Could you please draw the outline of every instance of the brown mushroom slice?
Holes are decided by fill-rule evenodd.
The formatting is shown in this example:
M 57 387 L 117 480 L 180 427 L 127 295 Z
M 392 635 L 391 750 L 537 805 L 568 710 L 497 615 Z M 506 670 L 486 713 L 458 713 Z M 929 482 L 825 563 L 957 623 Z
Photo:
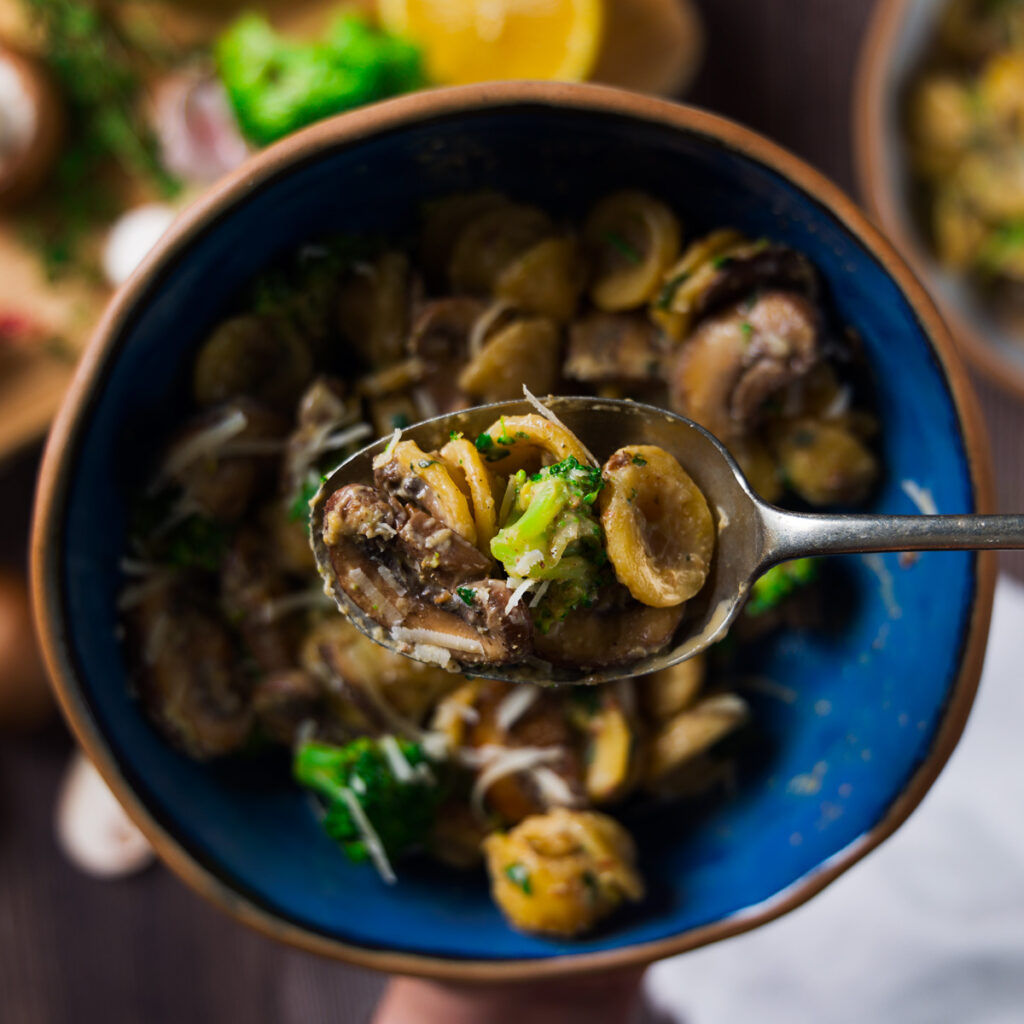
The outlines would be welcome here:
M 412 288 L 408 255 L 396 250 L 382 252 L 374 261 L 354 264 L 352 271 L 339 288 L 336 303 L 337 324 L 343 336 L 349 340 L 368 365 L 379 368 L 389 365 L 400 358 L 408 335 Z
M 731 692 L 707 697 L 674 717 L 651 736 L 646 746 L 644 774 L 645 784 L 655 787 L 688 762 L 702 754 L 723 738 L 746 722 L 749 717 L 749 707 L 743 699 Z
M 582 255 L 575 239 L 565 236 L 544 239 L 532 246 L 510 262 L 499 274 L 495 283 L 496 296 L 527 312 L 542 315 L 560 323 L 569 322 L 575 313 L 584 282 Z
M 182 489 L 182 504 L 207 517 L 226 522 L 236 521 L 244 515 L 257 491 L 273 477 L 275 457 L 284 447 L 285 421 L 275 413 L 249 399 L 237 399 L 225 405 L 202 413 L 190 421 L 168 448 L 155 487 L 163 480 L 173 481 Z
M 658 722 L 666 720 L 691 706 L 697 698 L 704 684 L 707 668 L 706 655 L 701 654 L 644 677 L 637 684 L 640 705 L 648 716 Z
M 450 261 L 459 236 L 464 228 L 482 215 L 500 207 L 510 205 L 510 200 L 501 193 L 491 190 L 482 190 L 473 192 L 460 193 L 430 201 L 424 205 L 419 249 L 421 266 L 431 285 L 439 290 L 446 284 Z
M 704 495 L 674 457 L 655 445 L 623 446 L 608 459 L 602 470 L 605 485 L 598 499 L 607 554 L 619 582 L 628 589 L 634 599 L 652 607 L 665 608 L 680 605 L 701 591 L 710 569 L 716 530 Z
M 423 452 L 414 441 L 398 441 L 387 454 L 376 457 L 374 468 L 376 483 L 389 489 L 398 497 L 415 501 L 422 506 L 435 518 L 472 544 L 477 540 L 476 527 L 466 496 L 454 481 L 446 465 L 438 457 Z
M 783 476 L 793 491 L 810 504 L 817 506 L 856 504 L 864 500 L 878 477 L 878 461 L 855 433 L 842 423 L 805 418 L 786 421 L 773 431 L 773 440 Z
M 670 642 L 683 616 L 684 606 L 654 608 L 636 602 L 608 610 L 575 609 L 546 633 L 536 632 L 534 638 L 535 653 L 540 658 L 558 666 L 585 671 L 635 662 L 665 648 Z
M 253 693 L 252 706 L 261 731 L 274 741 L 286 745 L 291 745 L 307 723 L 316 721 L 322 716 L 324 708 L 324 697 L 322 689 L 310 674 L 297 667 L 271 673 L 260 681 Z
M 620 191 L 605 197 L 591 210 L 584 227 L 584 237 L 594 264 L 594 271 L 590 286 L 590 298 L 599 309 L 609 311 L 633 309 L 643 305 L 656 293 L 665 270 L 677 256 L 680 243 L 680 227 L 677 218 L 667 206 L 646 193 L 637 191 Z
M 290 412 L 313 373 L 313 357 L 308 345 L 297 332 L 271 316 L 246 314 L 225 320 L 217 326 L 200 348 L 193 366 L 193 394 L 199 406 L 210 407 L 241 397 L 249 398 L 282 412 Z
M 524 386 L 534 393 L 549 394 L 557 382 L 560 353 L 559 333 L 554 321 L 545 317 L 530 317 L 516 320 L 497 330 L 462 370 L 458 378 L 459 388 L 473 398 L 485 403 L 511 400 L 522 395 Z
M 411 356 L 419 361 L 422 368 L 420 386 L 430 396 L 439 414 L 469 405 L 457 383 L 459 374 L 469 358 L 469 339 L 477 323 L 488 311 L 487 303 L 474 298 L 452 297 L 427 302 L 415 316 L 408 342 L 408 350 Z
M 770 291 L 704 320 L 680 349 L 668 369 L 672 409 L 696 421 L 727 444 L 748 434 L 759 423 L 765 401 L 808 372 L 819 359 L 819 311 L 804 297 L 794 293 Z
M 483 848 L 495 901 L 513 927 L 526 931 L 569 937 L 591 930 L 595 924 L 626 901 L 639 901 L 643 896 L 643 883 L 635 867 L 635 849 L 629 834 L 613 819 L 600 813 L 556 808 L 543 815 L 529 817 L 507 833 L 497 832 L 484 839 Z
M 281 599 L 287 597 L 291 590 L 282 574 L 274 549 L 267 545 L 265 535 L 254 527 L 242 526 L 222 559 L 219 573 L 220 593 L 220 606 L 228 619 L 239 631 L 247 649 L 264 673 L 287 669 L 294 664 L 297 641 L 294 616 L 282 616 L 276 610 Z
M 404 722 L 418 725 L 460 682 L 458 677 L 436 666 L 431 666 L 395 653 L 366 637 L 349 622 L 340 616 L 332 616 L 321 621 L 308 633 L 303 645 L 301 660 L 305 670 L 321 682 L 332 711 L 332 718 L 336 718 L 344 725 L 362 732 L 394 731 Z
M 593 311 L 573 322 L 570 328 L 568 347 L 563 369 L 565 377 L 590 383 L 623 382 L 654 382 L 662 377 L 667 348 L 665 336 L 641 313 L 612 313 Z
M 545 237 L 553 233 L 553 225 L 548 215 L 536 207 L 522 204 L 506 203 L 486 211 L 473 219 L 459 232 L 449 265 L 449 276 L 452 287 L 457 292 L 481 295 L 492 294 L 499 275 L 518 257 Z
M 441 448 L 439 453 L 453 480 L 468 497 L 477 533 L 477 545 L 481 551 L 489 555 L 489 545 L 497 530 L 497 508 L 495 498 L 495 478 L 487 467 L 482 456 L 473 443 L 461 437 L 451 440 Z
M 192 757 L 203 759 L 224 755 L 242 748 L 250 735 L 253 718 L 239 669 L 240 658 L 229 633 L 214 609 L 208 606 L 200 592 L 170 582 L 165 586 L 147 589 L 132 614 L 139 643 L 139 692 L 143 705 L 165 734 Z

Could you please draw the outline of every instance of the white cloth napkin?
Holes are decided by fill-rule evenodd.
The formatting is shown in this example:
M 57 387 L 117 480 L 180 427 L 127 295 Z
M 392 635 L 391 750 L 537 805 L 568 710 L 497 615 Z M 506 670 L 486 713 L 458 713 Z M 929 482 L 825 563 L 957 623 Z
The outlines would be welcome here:
M 962 1024 L 1022 1024 L 1024 1018 L 1024 586 L 1004 577 L 998 583 L 988 652 L 979 693 L 963 737 L 941 776 L 906 824 L 882 846 L 803 907 L 752 933 L 660 963 L 649 972 L 646 983 L 649 1002 L 666 1020 L 694 1024 Z

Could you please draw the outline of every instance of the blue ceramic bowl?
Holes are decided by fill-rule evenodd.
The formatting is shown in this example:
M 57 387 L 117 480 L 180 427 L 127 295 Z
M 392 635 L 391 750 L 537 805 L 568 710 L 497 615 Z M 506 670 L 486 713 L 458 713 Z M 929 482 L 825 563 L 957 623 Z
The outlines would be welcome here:
M 170 865 L 190 884 L 238 917 L 304 947 L 388 970 L 448 977 L 530 977 L 652 960 L 762 923 L 809 897 L 894 830 L 924 794 L 960 735 L 978 678 L 993 588 L 991 559 L 965 553 L 928 553 L 907 569 L 892 555 L 847 559 L 834 598 L 846 615 L 840 631 L 778 635 L 762 652 L 757 674 L 779 685 L 751 693 L 761 750 L 744 770 L 736 799 L 695 810 L 637 806 L 625 813 L 650 890 L 647 901 L 577 943 L 532 937 L 510 930 L 489 897 L 483 877 L 409 865 L 395 887 L 341 857 L 279 765 L 196 764 L 162 741 L 130 696 L 117 635 L 118 560 L 125 544 L 125 497 L 185 399 L 192 354 L 238 288 L 254 274 L 305 241 L 336 230 L 399 232 L 412 226 L 419 203 L 438 194 L 490 185 L 575 218 L 599 195 L 623 185 L 648 189 L 677 208 L 689 233 L 724 224 L 788 243 L 807 254 L 821 271 L 840 319 L 857 327 L 875 372 L 885 474 L 874 508 L 903 514 L 916 511 L 901 484 L 908 479 L 929 490 L 943 512 L 973 512 L 989 502 L 987 464 L 961 371 L 939 318 L 900 260 L 843 196 L 800 162 L 743 128 L 685 107 L 604 89 L 520 83 L 418 94 L 321 124 L 262 154 L 182 218 L 110 307 L 89 349 L 47 448 L 33 542 L 37 610 L 50 664 L 67 717 L 115 791 Z

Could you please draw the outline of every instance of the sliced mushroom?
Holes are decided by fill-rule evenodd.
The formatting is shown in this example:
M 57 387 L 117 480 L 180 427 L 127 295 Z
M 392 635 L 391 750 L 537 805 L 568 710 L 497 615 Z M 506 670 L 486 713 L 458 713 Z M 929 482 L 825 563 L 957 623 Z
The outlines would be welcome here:
M 815 307 L 805 298 L 792 292 L 766 292 L 705 320 L 679 350 L 669 369 L 672 409 L 696 421 L 726 443 L 745 436 L 760 422 L 765 401 L 808 372 L 819 359 L 819 316 Z
M 138 641 L 137 660 L 140 696 L 147 711 L 169 738 L 195 758 L 204 759 L 230 753 L 242 747 L 250 735 L 253 717 L 240 667 L 242 661 L 229 633 L 201 590 L 172 582 L 145 592 L 133 613 Z
M 615 382 L 634 383 L 649 383 L 661 378 L 668 347 L 666 337 L 643 314 L 592 312 L 573 322 L 569 331 L 569 342 L 564 367 L 565 376 L 575 380 L 598 383 Z
M 253 693 L 252 704 L 258 724 L 264 733 L 279 744 L 291 745 L 307 722 L 316 722 L 324 713 L 324 690 L 309 673 L 297 668 L 291 668 L 271 673 L 260 682 Z
M 443 670 L 396 654 L 366 637 L 351 624 L 339 616 L 332 615 L 318 623 L 306 636 L 301 653 L 301 664 L 306 671 L 321 684 L 332 718 L 348 728 L 362 733 L 401 732 L 403 725 L 418 725 L 438 702 L 461 683 L 459 677 Z
M 746 722 L 749 716 L 749 708 L 745 701 L 735 694 L 726 693 L 708 697 L 675 716 L 650 737 L 645 749 L 644 779 L 647 786 L 657 786 L 678 769 L 705 752 L 720 740 Z
M 210 518 L 233 523 L 244 515 L 257 491 L 272 479 L 286 424 L 280 416 L 248 399 L 237 400 L 194 417 L 168 448 L 160 474 L 162 478 L 172 481 L 182 489 L 182 504 Z
M 324 535 L 339 584 L 351 600 L 369 617 L 390 631 L 391 638 L 402 652 L 455 669 L 458 663 L 502 663 L 521 660 L 531 649 L 533 626 L 522 603 L 509 607 L 513 591 L 502 581 L 481 579 L 491 563 L 474 545 L 422 510 L 387 500 L 377 489 L 364 485 L 348 485 L 331 495 L 325 508 Z M 467 602 L 457 591 L 471 585 L 480 593 L 480 601 Z
M 421 362 L 423 369 L 420 385 L 430 396 L 439 414 L 467 406 L 468 402 L 458 386 L 458 377 L 469 358 L 469 339 L 476 323 L 487 311 L 487 304 L 477 299 L 462 297 L 453 297 L 428 302 L 420 309 L 413 322 L 408 342 L 408 353 Z
M 684 606 L 661 608 L 648 607 L 630 599 L 624 606 L 606 609 L 575 609 L 545 634 L 538 631 L 534 638 L 537 656 L 554 664 L 585 671 L 636 661 L 662 649 L 669 643 L 683 616 Z
M 294 663 L 297 640 L 295 615 L 279 617 L 274 613 L 275 604 L 291 591 L 276 561 L 276 553 L 260 530 L 243 527 L 234 539 L 220 566 L 220 603 L 226 617 L 239 631 L 249 652 L 263 671 L 272 672 L 286 669 Z
M 349 340 L 369 366 L 382 367 L 394 362 L 400 358 L 409 329 L 410 308 L 412 299 L 412 286 L 408 256 L 400 251 L 388 250 L 371 262 L 354 264 L 350 274 L 337 291 L 336 308 L 337 322 L 342 335 Z

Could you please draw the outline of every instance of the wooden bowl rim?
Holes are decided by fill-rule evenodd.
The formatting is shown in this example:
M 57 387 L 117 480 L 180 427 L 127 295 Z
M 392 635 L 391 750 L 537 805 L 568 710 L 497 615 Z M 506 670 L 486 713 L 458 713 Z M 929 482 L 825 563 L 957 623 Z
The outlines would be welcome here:
M 883 148 L 885 144 L 884 123 L 888 76 L 897 37 L 912 0 L 883 0 L 875 5 L 861 47 L 855 74 L 852 104 L 853 151 L 857 183 L 870 214 L 911 266 L 922 282 L 927 282 L 933 273 L 928 253 L 906 228 L 908 213 L 899 197 L 891 187 L 886 173 Z M 971 366 L 1002 390 L 1024 400 L 1024 368 L 1006 359 L 966 317 L 954 303 L 935 293 L 934 298 L 950 328 L 959 350 Z
M 664 938 L 607 951 L 559 955 L 541 959 L 473 960 L 370 948 L 347 943 L 287 921 L 237 891 L 198 861 L 153 817 L 129 785 L 81 693 L 64 627 L 60 542 L 70 470 L 82 429 L 137 306 L 197 237 L 238 202 L 279 175 L 327 150 L 412 124 L 463 113 L 537 105 L 622 116 L 675 129 L 732 150 L 771 169 L 822 205 L 874 256 L 901 289 L 930 340 L 949 386 L 960 419 L 978 511 L 992 509 L 992 473 L 982 422 L 966 373 L 934 304 L 897 253 L 839 189 L 805 163 L 749 129 L 696 108 L 602 86 L 510 81 L 420 92 L 324 121 L 280 142 L 251 159 L 183 213 L 128 282 L 115 294 L 93 335 L 49 437 L 39 477 L 31 543 L 31 567 L 34 607 L 46 662 L 64 714 L 88 755 L 167 865 L 195 891 L 242 922 L 301 949 L 382 971 L 462 982 L 523 981 L 640 966 L 752 929 L 800 906 L 889 836 L 920 802 L 952 752 L 966 722 L 981 671 L 995 585 L 995 562 L 992 553 L 980 553 L 975 562 L 974 601 L 957 675 L 931 749 L 877 824 L 840 852 L 771 899 L 729 917 Z

